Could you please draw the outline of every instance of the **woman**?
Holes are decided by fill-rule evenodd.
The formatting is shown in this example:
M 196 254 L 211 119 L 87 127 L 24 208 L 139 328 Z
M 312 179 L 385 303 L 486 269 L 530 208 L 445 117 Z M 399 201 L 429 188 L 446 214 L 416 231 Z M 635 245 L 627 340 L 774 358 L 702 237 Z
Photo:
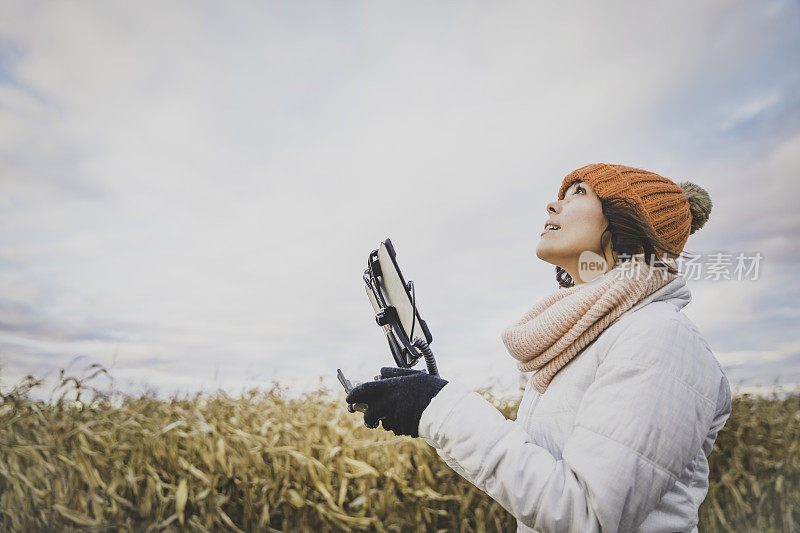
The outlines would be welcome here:
M 708 491 L 708 456 L 731 411 L 731 391 L 725 374 L 702 335 L 681 310 L 691 299 L 690 291 L 674 267 L 689 235 L 704 225 L 712 206 L 706 190 L 686 181 L 679 185 L 654 173 L 622 165 L 592 164 L 575 170 L 563 179 L 557 201 L 547 204 L 548 220 L 537 249 L 537 257 L 555 265 L 558 288 L 502 333 L 501 338 L 522 372 L 535 370 L 527 384 L 514 422 L 508 419 L 480 395 L 459 384 L 410 369 L 382 368 L 381 379 L 359 385 L 348 394 L 347 403 L 366 403 L 365 425 L 375 428 L 382 419 L 384 428 L 399 435 L 422 436 L 455 471 L 495 499 L 517 519 L 518 531 L 697 531 L 698 510 Z

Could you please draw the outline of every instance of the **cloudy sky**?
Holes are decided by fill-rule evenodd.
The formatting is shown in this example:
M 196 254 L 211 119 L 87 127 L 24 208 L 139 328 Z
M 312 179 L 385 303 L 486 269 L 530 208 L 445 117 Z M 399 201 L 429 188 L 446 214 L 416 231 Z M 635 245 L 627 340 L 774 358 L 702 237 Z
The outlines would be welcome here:
M 362 275 L 369 252 L 388 236 L 395 244 L 404 274 L 415 282 L 419 307 L 434 335 L 433 347 L 443 377 L 499 388 L 516 385 L 519 375 L 500 338 L 500 332 L 556 287 L 554 267 L 536 258 L 535 250 L 547 211 L 565 174 L 592 162 L 619 163 L 653 171 L 677 181 L 691 180 L 707 188 L 715 205 L 709 223 L 687 241 L 687 253 L 762 254 L 757 280 L 689 279 L 693 300 L 684 310 L 705 335 L 735 387 L 800 383 L 800 281 L 797 276 L 800 180 L 800 6 L 791 1 L 630 3 L 460 2 L 419 3 L 329 2 L 42 2 L 25 0 L 0 6 L 0 390 L 27 374 L 54 377 L 64 367 L 78 373 L 91 362 L 106 365 L 120 388 L 178 393 L 223 388 L 232 393 L 278 380 L 298 389 L 336 388 L 336 367 L 357 381 L 393 362 L 364 291 Z

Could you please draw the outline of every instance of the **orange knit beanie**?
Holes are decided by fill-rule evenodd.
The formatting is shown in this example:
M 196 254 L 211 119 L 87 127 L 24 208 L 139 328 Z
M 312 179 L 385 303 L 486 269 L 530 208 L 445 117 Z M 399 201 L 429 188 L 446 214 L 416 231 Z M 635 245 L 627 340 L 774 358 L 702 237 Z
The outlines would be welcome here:
M 675 183 L 669 179 L 648 171 L 617 164 L 594 163 L 577 169 L 568 174 L 564 179 L 558 193 L 558 200 L 563 199 L 565 192 L 575 180 L 579 180 L 588 183 L 599 198 L 622 197 L 630 200 L 640 208 L 658 235 L 678 253 L 682 252 L 689 235 L 701 228 L 707 220 L 713 205 L 706 190 L 691 182 Z

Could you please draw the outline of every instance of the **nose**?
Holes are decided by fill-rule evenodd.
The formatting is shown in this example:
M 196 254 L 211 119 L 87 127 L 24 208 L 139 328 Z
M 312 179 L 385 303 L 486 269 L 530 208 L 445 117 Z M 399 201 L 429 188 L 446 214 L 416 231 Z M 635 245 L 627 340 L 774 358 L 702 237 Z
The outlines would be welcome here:
M 557 208 L 559 207 L 559 203 L 554 201 L 547 204 L 546 208 L 548 213 L 558 213 Z

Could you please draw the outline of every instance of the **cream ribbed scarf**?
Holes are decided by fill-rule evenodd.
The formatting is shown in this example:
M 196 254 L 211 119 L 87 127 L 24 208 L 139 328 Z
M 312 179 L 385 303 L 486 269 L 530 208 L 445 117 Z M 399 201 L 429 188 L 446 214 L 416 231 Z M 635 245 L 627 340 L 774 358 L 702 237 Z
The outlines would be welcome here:
M 652 268 L 644 259 L 644 254 L 634 255 L 631 260 L 619 263 L 611 270 L 589 282 L 567 288 L 562 288 L 542 299 L 516 323 L 503 331 L 501 337 L 510 355 L 519 360 L 518 367 L 521 372 L 537 370 L 532 379 L 533 386 L 539 393 L 544 393 L 554 375 L 615 320 L 641 300 L 675 279 L 678 275 L 667 272 L 665 268 Z

